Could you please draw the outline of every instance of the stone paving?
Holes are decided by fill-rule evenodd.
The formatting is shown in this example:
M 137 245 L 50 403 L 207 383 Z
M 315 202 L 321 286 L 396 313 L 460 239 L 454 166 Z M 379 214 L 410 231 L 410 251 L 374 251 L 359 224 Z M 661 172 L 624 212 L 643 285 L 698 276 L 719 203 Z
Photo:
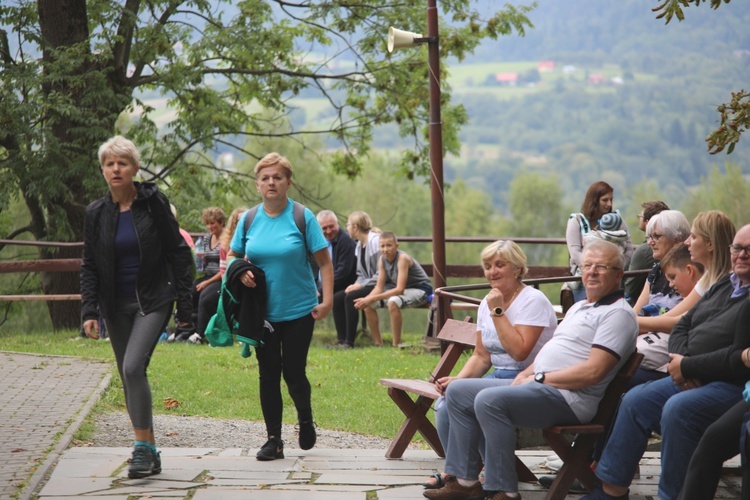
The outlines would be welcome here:
M 146 479 L 134 480 L 127 479 L 127 463 L 131 448 L 68 447 L 73 435 L 109 381 L 109 364 L 75 358 L 31 355 L 0 352 L 0 498 L 58 500 L 76 497 L 92 499 L 182 498 L 194 500 L 248 498 L 266 500 L 289 499 L 304 496 L 305 500 L 386 500 L 423 498 L 420 484 L 432 473 L 442 470 L 444 461 L 428 450 L 408 450 L 401 460 L 386 460 L 382 449 L 353 450 L 341 449 L 285 450 L 286 459 L 267 462 L 256 461 L 254 449 L 162 448 L 163 473 Z M 659 452 L 647 452 L 641 461 L 640 476 L 631 487 L 631 500 L 651 500 L 655 498 L 660 471 Z M 724 465 L 728 472 L 723 478 L 716 499 L 740 498 L 739 460 L 736 458 Z M 536 475 L 548 474 L 543 464 L 549 450 L 520 450 L 518 455 Z M 520 483 L 519 488 L 524 500 L 541 500 L 546 492 L 536 483 Z
M 15 495 L 22 499 L 36 488 L 51 464 L 68 446 L 75 431 L 86 416 L 101 392 L 109 383 L 110 364 L 106 363 L 62 356 L 44 356 L 5 352 L 0 352 L 0 498 L 9 498 Z

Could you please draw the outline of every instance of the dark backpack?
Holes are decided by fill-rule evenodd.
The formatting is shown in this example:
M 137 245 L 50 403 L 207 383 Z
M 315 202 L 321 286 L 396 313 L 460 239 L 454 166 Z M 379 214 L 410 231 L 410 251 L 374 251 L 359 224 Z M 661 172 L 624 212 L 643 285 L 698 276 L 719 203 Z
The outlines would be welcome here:
M 310 264 L 314 277 L 317 282 L 318 268 L 314 256 L 307 246 L 306 233 L 305 206 L 296 201 L 293 201 L 293 215 L 295 223 L 302 236 L 303 241 L 305 245 L 307 259 Z M 260 204 L 249 209 L 246 213 L 243 229 L 244 229 L 243 238 L 243 249 L 249 231 L 259 208 Z

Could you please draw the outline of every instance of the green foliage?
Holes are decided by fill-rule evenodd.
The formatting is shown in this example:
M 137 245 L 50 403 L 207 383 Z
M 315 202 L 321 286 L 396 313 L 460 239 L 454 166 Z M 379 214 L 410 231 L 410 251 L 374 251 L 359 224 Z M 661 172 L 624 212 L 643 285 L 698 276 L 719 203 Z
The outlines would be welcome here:
M 558 180 L 554 175 L 544 177 L 536 173 L 523 172 L 516 175 L 510 185 L 510 192 L 509 203 L 511 219 L 510 225 L 511 231 L 509 235 L 519 237 L 527 237 L 548 238 L 554 235 L 564 235 L 567 219 L 566 214 L 571 212 L 562 205 L 563 193 Z M 564 246 L 557 247 L 553 245 L 530 245 L 525 250 L 530 265 L 559 264 L 563 262 L 567 255 L 567 251 Z
M 704 2 L 708 4 L 708 0 L 665 0 L 652 10 L 659 13 L 655 18 L 660 19 L 664 18 L 667 25 L 674 16 L 680 21 L 684 21 L 684 16 L 683 7 L 686 8 L 693 4 L 697 6 Z M 710 6 L 714 9 L 718 9 L 722 2 L 728 4 L 732 0 L 710 0 Z
M 704 179 L 701 185 L 688 196 L 681 208 L 690 221 L 697 213 L 711 209 L 720 210 L 727 214 L 738 228 L 750 222 L 750 208 L 746 201 L 750 196 L 750 182 L 743 175 L 740 166 L 726 162 L 724 173 L 717 167 Z

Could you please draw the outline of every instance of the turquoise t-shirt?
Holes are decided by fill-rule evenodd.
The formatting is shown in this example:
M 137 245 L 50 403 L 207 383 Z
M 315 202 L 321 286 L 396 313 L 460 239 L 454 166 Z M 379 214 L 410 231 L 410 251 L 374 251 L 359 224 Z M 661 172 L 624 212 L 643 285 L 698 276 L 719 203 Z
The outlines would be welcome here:
M 261 203 L 248 233 L 246 243 L 243 248 L 243 229 L 247 212 L 241 216 L 230 244 L 231 250 L 238 254 L 247 256 L 252 263 L 263 269 L 266 279 L 268 299 L 266 319 L 272 322 L 288 321 L 300 318 L 312 312 L 313 308 L 318 304 L 317 291 L 311 267 L 306 256 L 306 248 L 313 253 L 327 247 L 327 242 L 314 215 L 309 209 L 305 209 L 307 247 L 294 220 L 293 213 L 293 201 L 288 197 L 287 208 L 280 214 L 274 218 L 267 216 Z

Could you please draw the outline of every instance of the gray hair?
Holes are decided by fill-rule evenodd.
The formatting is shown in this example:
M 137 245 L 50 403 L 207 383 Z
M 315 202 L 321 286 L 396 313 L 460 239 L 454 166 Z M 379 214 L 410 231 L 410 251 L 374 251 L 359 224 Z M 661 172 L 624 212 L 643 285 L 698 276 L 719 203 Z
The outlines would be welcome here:
M 333 211 L 329 210 L 321 210 L 316 216 L 317 219 L 319 223 L 321 223 L 325 220 L 329 218 L 330 218 L 334 219 L 338 224 L 338 219 L 336 215 Z
M 690 235 L 690 223 L 682 212 L 675 210 L 665 210 L 651 217 L 646 228 L 646 235 L 650 236 L 658 227 L 664 237 L 673 242 L 682 242 Z
M 600 239 L 592 239 L 587 241 L 583 249 L 583 254 L 582 259 L 588 251 L 599 251 L 606 254 L 610 254 L 617 259 L 617 267 L 624 270 L 625 264 L 626 263 L 624 254 L 620 246 L 608 241 Z
M 122 157 L 127 158 L 134 163 L 136 167 L 140 168 L 140 152 L 134 143 L 130 140 L 122 136 L 118 135 L 111 138 L 100 146 L 98 152 L 98 157 L 100 165 L 103 166 L 106 159 L 110 157 Z

